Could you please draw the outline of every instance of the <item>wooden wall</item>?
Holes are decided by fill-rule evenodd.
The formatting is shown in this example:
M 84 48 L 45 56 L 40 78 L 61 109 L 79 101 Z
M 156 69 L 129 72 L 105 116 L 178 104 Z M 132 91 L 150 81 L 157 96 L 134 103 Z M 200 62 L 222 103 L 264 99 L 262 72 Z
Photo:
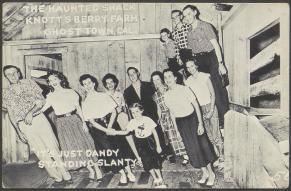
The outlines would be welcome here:
M 187 4 L 181 3 L 177 4 L 163 3 L 141 3 L 131 4 L 134 8 L 128 11 L 124 8 L 130 4 L 124 3 L 114 4 L 121 9 L 113 14 L 124 15 L 138 15 L 138 22 L 111 22 L 107 19 L 105 23 L 94 23 L 93 25 L 81 24 L 68 24 L 64 23 L 40 24 L 31 26 L 25 25 L 23 29 L 13 37 L 11 41 L 4 42 L 2 64 L 6 65 L 10 64 L 18 66 L 24 74 L 25 68 L 25 56 L 40 54 L 62 54 L 63 72 L 67 76 L 72 88 L 76 90 L 83 96 L 84 91 L 80 86 L 78 80 L 81 75 L 87 73 L 94 75 L 98 79 L 100 86 L 99 90 L 104 90 L 101 80 L 104 75 L 108 72 L 115 73 L 120 81 L 119 89 L 123 91 L 130 83 L 125 70 L 130 66 L 135 66 L 140 70 L 142 80 L 149 81 L 151 73 L 156 70 L 162 70 L 167 67 L 165 58 L 159 38 L 159 30 L 165 27 L 171 29 L 171 10 L 176 9 L 181 9 Z M 3 150 L 6 154 L 3 157 L 9 162 L 21 162 L 27 160 L 27 156 L 21 153 L 28 153 L 28 148 L 19 141 L 16 142 L 17 138 L 13 129 L 6 115 L 3 118 L 2 126 L 3 138 L 6 140 L 3 143 Z M 114 28 L 121 27 L 130 29 L 131 33 L 126 32 L 122 34 L 113 33 L 109 33 L 104 36 L 90 36 L 78 35 L 80 36 L 68 35 L 64 36 L 44 35 L 43 30 L 48 29 L 65 29 L 71 27 L 101 27 Z M 201 12 L 201 19 L 211 22 L 217 28 L 217 14 L 212 8 L 211 4 L 201 4 L 196 4 Z M 97 13 L 109 16 L 114 13 L 109 11 L 105 11 Z M 44 13 L 44 16 L 58 16 L 58 14 Z M 3 79 L 3 88 L 7 87 L 7 80 Z M 92 11 L 84 14 L 87 15 L 93 15 Z M 74 16 L 75 14 L 69 13 L 65 13 L 69 16 Z M 22 145 L 12 149 L 15 145 Z M 108 5 L 103 3 L 98 6 Z M 61 5 L 59 2 L 55 4 Z
M 244 114 L 231 110 L 225 116 L 225 159 L 224 176 L 225 180 L 234 180 L 240 188 L 287 188 L 289 181 L 289 175 L 288 163 L 284 160 L 284 156 L 280 149 L 278 142 L 274 139 L 270 133 L 266 130 L 255 116 Z
M 32 24 L 33 20 L 28 20 L 20 32 L 11 39 L 13 40 L 36 39 L 42 39 L 65 38 L 87 36 L 85 37 L 104 36 L 129 35 L 144 34 L 158 34 L 161 28 L 171 28 L 171 10 L 177 9 L 182 10 L 186 3 L 108 3 L 47 3 L 44 8 L 44 12 L 41 12 L 34 17 L 62 17 L 60 22 L 55 18 L 53 23 L 45 21 L 41 23 Z M 201 19 L 202 19 L 211 23 L 217 28 L 217 14 L 212 4 L 196 3 L 195 4 L 199 9 L 201 13 Z M 77 32 L 54 34 L 49 32 L 45 33 L 43 31 L 56 30 L 60 31 L 69 29 L 70 28 L 95 28 L 99 30 L 95 34 L 81 29 L 78 35 Z M 92 7 L 86 12 L 81 10 L 68 12 L 64 11 L 69 7 L 73 6 L 86 6 L 84 5 Z M 83 16 L 90 16 L 99 18 L 94 20 L 85 20 L 81 23 L 78 19 L 74 20 L 74 18 L 80 18 Z M 38 5 L 41 3 L 30 3 L 27 5 Z M 66 17 L 70 17 L 71 20 L 67 22 Z M 27 11 L 23 7 L 23 11 Z M 32 28 L 36 30 L 31 30 Z
M 234 84 L 228 87 L 231 101 L 245 106 L 250 106 L 250 98 L 254 92 L 250 92 L 254 89 L 250 87 L 250 74 L 254 65 L 253 61 L 250 59 L 249 40 L 252 36 L 263 29 L 270 24 L 277 20 L 280 22 L 280 38 L 277 43 L 280 55 L 280 75 L 269 79 L 271 81 L 277 80 L 275 85 L 275 89 L 279 89 L 281 98 L 280 101 L 280 110 L 284 115 L 289 116 L 289 98 L 286 97 L 289 95 L 289 50 L 288 37 L 289 33 L 288 16 L 289 14 L 288 5 L 283 3 L 277 4 L 256 3 L 252 4 L 241 4 L 230 17 L 225 18 L 222 23 L 223 35 L 223 41 L 225 62 L 229 71 L 230 84 Z M 267 56 L 263 56 L 262 59 L 257 60 L 256 63 L 262 61 Z M 265 51 L 271 47 L 267 47 Z M 267 85 L 266 87 L 272 88 Z M 256 84 L 252 85 L 256 87 Z

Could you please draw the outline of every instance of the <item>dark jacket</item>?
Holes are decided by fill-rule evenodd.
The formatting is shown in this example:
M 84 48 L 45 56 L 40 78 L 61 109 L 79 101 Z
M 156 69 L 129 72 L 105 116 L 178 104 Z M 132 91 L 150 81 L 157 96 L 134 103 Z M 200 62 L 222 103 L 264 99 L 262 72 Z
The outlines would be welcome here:
M 153 94 L 154 96 L 155 90 L 153 86 L 152 86 L 150 82 L 147 82 L 141 81 L 141 85 L 140 90 L 141 100 L 138 96 L 133 86 L 134 85 L 131 85 L 127 88 L 124 91 L 124 97 L 125 101 L 129 108 L 133 103 L 140 103 L 144 108 L 144 110 L 143 115 L 147 116 L 154 120 L 156 123 L 158 120 L 157 108 L 156 104 L 153 99 Z

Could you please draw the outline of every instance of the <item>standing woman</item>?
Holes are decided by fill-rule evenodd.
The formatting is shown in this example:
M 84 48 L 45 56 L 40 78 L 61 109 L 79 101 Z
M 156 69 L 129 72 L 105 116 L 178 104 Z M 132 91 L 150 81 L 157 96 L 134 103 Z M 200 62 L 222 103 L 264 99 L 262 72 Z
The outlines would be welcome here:
M 178 58 L 179 54 L 179 50 L 175 42 L 172 38 L 170 30 L 166 28 L 164 28 L 160 30 L 160 40 L 163 44 L 166 58 L 167 60 L 168 67 L 172 70 L 176 72 L 178 76 L 177 83 L 179 84 L 183 84 L 183 66 L 179 64 L 179 60 Z
M 158 71 L 156 71 L 151 74 L 151 81 L 156 89 L 155 93 L 153 97 L 157 105 L 160 125 L 162 126 L 166 138 L 169 142 L 173 151 L 176 156 L 183 156 L 184 160 L 183 160 L 182 164 L 185 165 L 188 163 L 189 159 L 186 152 L 185 147 L 179 132 L 176 125 L 175 121 L 171 120 L 173 119 L 169 110 L 165 104 L 164 99 L 164 94 L 167 90 L 167 88 L 165 84 L 164 83 L 163 73 Z
M 215 101 L 218 111 L 220 126 L 223 127 L 224 123 L 224 117 L 225 113 L 229 110 L 229 105 L 228 94 L 226 89 L 223 85 L 221 75 L 227 74 L 227 72 L 223 62 L 223 59 L 219 43 L 218 42 L 217 37 L 212 26 L 208 23 L 199 19 L 199 10 L 194 5 L 188 5 L 183 8 L 184 21 L 191 26 L 187 36 L 188 42 L 188 46 L 192 51 L 194 58 L 197 60 L 198 70 L 210 74 L 215 93 Z
M 116 130 L 126 130 L 126 126 L 128 125 L 129 121 L 129 113 L 128 108 L 125 102 L 123 95 L 120 91 L 117 91 L 117 86 L 118 88 L 119 81 L 115 75 L 110 73 L 108 73 L 103 77 L 102 82 L 107 91 L 106 93 L 114 100 L 117 105 L 116 110 L 117 115 L 116 120 L 118 124 L 117 128 L 121 128 Z M 114 137 L 115 141 L 118 142 L 119 145 L 122 150 L 119 152 L 122 152 L 126 158 L 134 158 L 133 153 L 138 158 L 136 159 L 140 160 L 140 158 L 135 145 L 132 135 L 129 135 L 125 137 L 126 138 L 127 142 L 125 140 L 124 137 Z M 126 169 L 130 171 L 130 166 L 127 166 Z
M 210 75 L 206 73 L 200 72 L 197 70 L 198 66 L 196 65 L 194 61 L 190 60 L 186 62 L 186 66 L 187 70 L 190 74 L 190 75 L 185 82 L 186 87 L 187 86 L 194 92 L 201 107 L 203 118 L 204 125 L 208 136 L 210 140 L 213 145 L 217 155 L 221 158 L 222 156 L 222 138 L 219 127 L 219 122 L 217 109 L 215 103 L 215 94 L 214 89 L 212 83 L 210 79 Z
M 84 120 L 81 109 L 79 103 L 79 96 L 74 90 L 69 87 L 69 83 L 66 78 L 62 73 L 55 71 L 50 71 L 48 74 L 48 81 L 51 91 L 47 96 L 45 105 L 42 110 L 44 111 L 50 107 L 52 107 L 55 112 L 57 116 L 56 123 L 57 133 L 60 144 L 61 150 L 64 155 L 64 161 L 68 164 L 71 169 L 76 169 L 82 167 L 83 163 L 86 162 L 86 166 L 89 171 L 89 179 L 93 181 L 96 173 L 96 179 L 99 180 L 102 178 L 102 174 L 97 164 L 97 157 L 89 156 L 85 155 L 87 150 L 95 151 L 94 143 L 92 137 L 88 133 L 88 129 Z M 72 153 L 80 150 L 80 153 L 73 155 Z M 76 165 L 73 166 L 69 165 L 72 163 Z M 93 171 L 92 165 L 94 167 Z
M 115 137 L 113 132 L 120 129 L 116 120 L 117 113 L 116 110 L 117 105 L 115 102 L 107 93 L 97 92 L 98 82 L 96 78 L 89 74 L 85 74 L 80 77 L 79 81 L 81 85 L 85 88 L 87 95 L 82 105 L 82 108 L 85 120 L 90 122 L 89 131 L 93 138 L 96 146 L 100 149 L 105 150 L 119 150 L 118 156 L 111 158 L 107 156 L 104 160 L 116 160 L 121 159 L 132 158 L 128 155 L 127 155 L 129 147 L 128 145 L 120 145 L 121 141 L 126 142 L 125 138 L 119 137 Z M 121 175 L 119 185 L 127 185 L 128 181 L 135 182 L 135 177 L 131 170 L 130 166 L 125 164 L 117 166 L 111 166 L 109 170 L 113 171 L 114 173 L 119 172 Z M 128 172 L 126 176 L 125 170 Z M 123 151 L 126 150 L 126 152 Z M 107 162 L 110 163 L 110 161 Z
M 190 160 L 191 165 L 195 168 L 201 168 L 203 173 L 202 178 L 197 182 L 202 184 L 207 181 L 206 185 L 211 186 L 214 184 L 215 179 L 215 175 L 212 169 L 212 164 L 217 158 L 215 152 L 212 145 L 207 136 L 204 132 L 203 122 L 202 117 L 198 103 L 194 95 L 188 87 L 176 84 L 176 76 L 174 72 L 169 69 L 163 71 L 165 82 L 168 85 L 169 89 L 164 95 L 165 103 L 175 117 L 178 129 L 185 145 L 186 150 Z

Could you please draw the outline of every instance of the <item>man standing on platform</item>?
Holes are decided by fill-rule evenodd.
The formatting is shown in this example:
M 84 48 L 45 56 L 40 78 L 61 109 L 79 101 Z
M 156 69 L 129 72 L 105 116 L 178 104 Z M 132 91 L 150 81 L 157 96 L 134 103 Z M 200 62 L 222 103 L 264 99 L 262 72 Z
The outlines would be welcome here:
M 229 104 L 228 95 L 227 91 L 222 82 L 222 75 L 225 75 L 227 72 L 223 62 L 222 52 L 221 51 L 220 46 L 217 40 L 217 37 L 211 24 L 206 22 L 199 19 L 199 10 L 194 5 L 188 5 L 183 8 L 184 21 L 191 26 L 187 36 L 188 44 L 188 48 L 192 49 L 194 59 L 198 66 L 198 70 L 202 72 L 209 73 L 211 81 L 213 85 L 215 94 L 215 103 L 218 109 L 219 121 L 220 126 L 223 127 L 224 125 L 224 117 L 225 113 L 229 110 Z
M 70 181 L 71 177 L 70 173 L 65 169 L 62 158 L 61 158 L 57 140 L 47 119 L 41 111 L 41 109 L 45 103 L 45 100 L 42 94 L 42 89 L 38 86 L 36 82 L 30 79 L 23 79 L 21 71 L 18 67 L 11 65 L 6 65 L 3 69 L 4 75 L 10 84 L 8 88 L 3 91 L 3 107 L 7 108 L 10 120 L 22 142 L 28 144 L 42 163 L 51 177 L 54 178 L 55 182 Z
M 183 16 L 182 11 L 178 10 L 174 10 L 171 12 L 172 26 L 173 28 L 172 35 L 177 47 L 176 52 L 177 55 L 180 60 L 180 63 L 182 60 L 184 70 L 185 68 L 185 62 L 190 59 L 192 58 L 192 54 L 191 49 L 188 49 L 188 43 L 187 36 L 188 32 L 190 29 L 190 25 L 183 23 L 182 22 L 182 18 Z

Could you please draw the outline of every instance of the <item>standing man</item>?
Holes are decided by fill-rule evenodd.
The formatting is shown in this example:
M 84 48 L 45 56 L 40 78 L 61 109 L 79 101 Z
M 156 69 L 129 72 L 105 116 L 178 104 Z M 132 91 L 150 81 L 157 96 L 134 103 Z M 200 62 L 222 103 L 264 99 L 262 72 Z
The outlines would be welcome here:
M 192 58 L 192 54 L 191 49 L 188 49 L 188 42 L 187 35 L 190 29 L 190 25 L 181 22 L 183 17 L 182 11 L 178 10 L 173 10 L 171 13 L 172 25 L 173 29 L 172 34 L 174 40 L 177 46 L 176 51 L 177 56 L 183 64 L 183 68 L 185 69 L 185 63 L 188 59 Z
M 215 101 L 218 110 L 220 127 L 222 127 L 224 123 L 224 115 L 229 109 L 229 103 L 227 89 L 223 87 L 221 75 L 223 75 L 227 73 L 226 69 L 223 62 L 223 59 L 219 43 L 218 43 L 216 35 L 212 26 L 208 23 L 199 19 L 199 10 L 194 5 L 188 5 L 183 8 L 184 21 L 191 26 L 187 36 L 188 42 L 188 46 L 192 51 L 194 58 L 196 61 L 198 66 L 198 70 L 206 73 L 210 73 L 211 79 L 214 88 L 216 100 Z
M 42 94 L 42 89 L 37 85 L 35 81 L 28 79 L 23 79 L 21 71 L 18 67 L 11 65 L 6 65 L 3 69 L 4 76 L 6 77 L 10 84 L 8 88 L 3 91 L 3 104 L 5 108 L 7 108 L 10 120 L 22 142 L 28 144 L 42 163 L 51 177 L 57 182 L 67 181 L 71 180 L 71 174 L 65 169 L 62 158 L 61 159 L 57 140 L 47 119 L 41 111 L 41 109 L 45 103 L 45 100 Z
M 158 119 L 157 106 L 153 99 L 153 94 L 154 96 L 155 90 L 153 86 L 152 86 L 150 82 L 141 81 L 140 78 L 140 74 L 137 68 L 133 67 L 130 67 L 127 69 L 127 73 L 132 84 L 124 90 L 124 96 L 126 104 L 130 107 L 133 103 L 139 103 L 143 106 L 144 110 L 143 115 L 144 115 L 151 118 L 152 120 L 158 124 Z M 163 154 L 164 154 L 166 146 L 164 137 L 163 136 L 162 128 L 159 125 L 156 129 L 159 136 Z

